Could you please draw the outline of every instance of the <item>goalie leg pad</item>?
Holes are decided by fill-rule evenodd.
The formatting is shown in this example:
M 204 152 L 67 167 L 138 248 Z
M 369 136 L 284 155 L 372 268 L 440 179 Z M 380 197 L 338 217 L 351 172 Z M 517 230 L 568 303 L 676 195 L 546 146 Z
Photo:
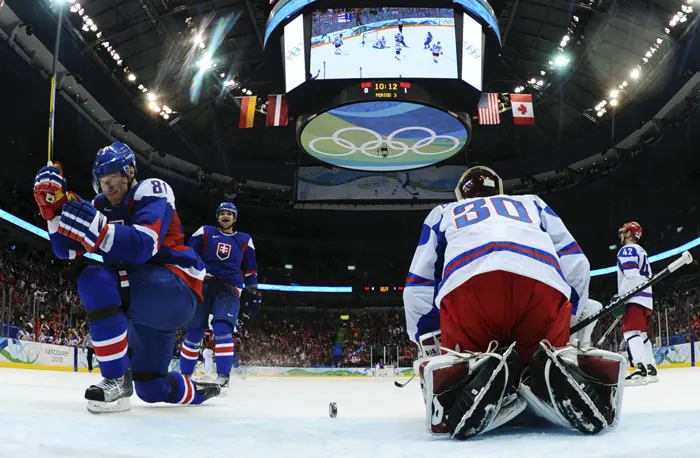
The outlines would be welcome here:
M 468 381 L 470 372 L 470 363 L 469 359 L 451 355 L 441 355 L 422 362 L 419 366 L 419 372 L 425 405 L 425 412 L 427 428 L 433 435 L 446 435 L 450 433 L 447 424 L 447 411 L 454 404 L 459 388 L 463 387 Z
M 625 368 L 624 358 L 617 354 L 597 349 L 583 350 L 570 346 L 554 350 L 547 342 L 543 341 L 540 350 L 535 354 L 529 377 L 519 386 L 519 392 L 527 401 L 537 414 L 556 424 L 573 428 L 587 434 L 595 434 L 615 428 L 619 422 L 624 384 Z
M 468 383 L 460 389 L 459 394 L 447 417 L 447 424 L 453 439 L 466 440 L 486 430 L 496 419 L 506 396 L 513 390 L 520 364 L 520 357 L 514 349 L 515 342 L 510 347 L 497 349 L 493 354 L 485 354 L 473 365 Z M 511 418 L 501 418 L 499 423 L 503 424 Z

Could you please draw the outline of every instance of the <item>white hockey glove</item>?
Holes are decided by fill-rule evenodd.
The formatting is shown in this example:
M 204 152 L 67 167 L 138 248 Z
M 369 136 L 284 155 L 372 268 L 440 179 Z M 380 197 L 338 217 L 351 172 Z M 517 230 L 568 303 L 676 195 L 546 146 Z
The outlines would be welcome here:
M 593 346 L 593 342 L 591 342 L 591 338 L 594 328 L 598 322 L 596 321 L 575 333 L 571 334 L 569 342 L 572 345 L 584 348 L 589 348 Z M 571 326 L 573 326 L 579 322 L 597 313 L 604 307 L 600 302 L 590 299 L 588 299 L 587 303 L 579 305 L 584 307 L 582 311 L 574 317 L 572 317 Z

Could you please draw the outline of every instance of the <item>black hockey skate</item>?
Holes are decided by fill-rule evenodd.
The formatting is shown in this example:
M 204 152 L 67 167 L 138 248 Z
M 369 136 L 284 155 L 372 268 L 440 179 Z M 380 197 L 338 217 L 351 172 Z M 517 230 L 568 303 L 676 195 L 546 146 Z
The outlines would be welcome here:
M 637 363 L 636 370 L 629 375 L 625 379 L 625 386 L 641 386 L 646 385 L 650 382 L 647 369 L 643 363 Z
M 458 394 L 455 402 L 449 411 L 447 418 L 447 425 L 453 439 L 466 440 L 484 431 L 494 419 L 498 413 L 504 398 L 513 390 L 520 364 L 520 357 L 512 346 L 499 348 L 493 352 L 504 356 L 504 358 L 490 357 L 481 365 L 475 368 L 475 373 L 471 374 L 471 378 Z
M 119 412 L 130 410 L 130 402 L 129 398 L 133 395 L 134 390 L 133 385 L 133 378 L 131 369 L 128 369 L 124 376 L 114 379 L 104 378 L 101 382 L 96 385 L 91 385 L 85 392 L 85 397 L 88 401 L 87 408 L 89 412 L 95 414 Z
M 647 376 L 649 383 L 655 383 L 659 381 L 656 367 L 648 363 L 647 368 Z

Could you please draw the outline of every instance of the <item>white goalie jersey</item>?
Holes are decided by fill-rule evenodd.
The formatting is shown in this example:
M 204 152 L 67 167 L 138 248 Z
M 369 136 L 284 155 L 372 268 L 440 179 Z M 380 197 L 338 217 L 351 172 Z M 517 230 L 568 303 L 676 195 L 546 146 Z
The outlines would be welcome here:
M 555 212 L 541 199 L 535 195 L 517 196 L 499 195 L 485 198 L 472 198 L 436 207 L 430 212 L 423 225 L 418 245 L 411 264 L 403 294 L 409 338 L 415 342 L 420 335 L 439 329 L 439 308 L 442 298 L 474 276 L 493 271 L 507 271 L 537 280 L 550 286 L 564 294 L 573 304 L 572 314 L 576 314 L 579 301 L 587 302 L 590 277 L 590 265 L 579 246 Z
M 617 273 L 618 295 L 622 295 L 647 281 L 652 275 L 647 253 L 639 244 L 629 244 L 622 247 L 619 251 L 617 257 Z M 627 301 L 627 303 L 635 303 L 649 309 L 653 310 L 653 301 L 652 288 L 649 287 Z

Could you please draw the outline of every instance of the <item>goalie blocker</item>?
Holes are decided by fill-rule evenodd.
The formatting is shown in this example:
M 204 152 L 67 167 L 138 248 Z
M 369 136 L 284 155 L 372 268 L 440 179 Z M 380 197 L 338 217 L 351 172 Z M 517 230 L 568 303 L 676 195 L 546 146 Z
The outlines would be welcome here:
M 556 350 L 544 339 L 530 364 L 521 374 L 520 359 L 514 343 L 508 347 L 488 350 L 484 353 L 460 353 L 442 348 L 449 353 L 432 357 L 440 348 L 439 331 L 420 337 L 420 358 L 416 363 L 424 398 L 427 429 L 434 435 L 448 435 L 455 439 L 467 439 L 505 424 L 516 417 L 528 407 L 537 415 L 555 424 L 588 434 L 596 434 L 616 427 L 620 418 L 626 363 L 622 356 L 607 351 L 568 346 Z

